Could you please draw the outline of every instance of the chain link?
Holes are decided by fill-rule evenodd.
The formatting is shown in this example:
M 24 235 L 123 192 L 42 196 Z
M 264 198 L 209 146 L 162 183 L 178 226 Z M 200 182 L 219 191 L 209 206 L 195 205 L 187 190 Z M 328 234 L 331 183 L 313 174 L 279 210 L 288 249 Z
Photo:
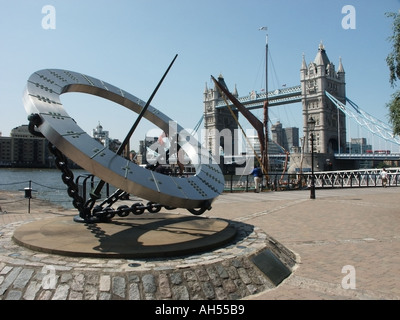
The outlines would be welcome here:
M 68 168 L 67 159 L 61 151 L 49 142 L 49 150 L 55 157 L 55 165 L 62 173 L 62 180 L 68 187 L 67 191 L 69 196 L 73 199 L 73 206 L 80 212 L 80 217 L 86 221 L 93 221 L 94 218 L 100 221 L 108 221 L 113 218 L 116 214 L 121 217 L 125 217 L 131 213 L 138 215 L 144 213 L 145 209 L 152 213 L 159 212 L 163 206 L 149 201 L 146 206 L 141 203 L 136 203 L 131 206 L 123 205 L 119 206 L 116 210 L 110 206 L 128 194 L 127 193 L 119 189 L 112 195 L 105 200 L 99 205 L 94 206 L 93 210 L 90 209 L 93 207 L 92 201 L 85 202 L 82 196 L 79 195 L 79 189 L 77 185 L 74 181 L 74 176 L 72 171 Z M 108 205 L 104 208 L 102 207 L 106 204 Z
M 83 197 L 79 195 L 79 189 L 77 185 L 74 181 L 74 177 L 73 172 L 69 169 L 66 156 L 56 147 L 49 141 L 48 146 L 50 151 L 55 157 L 55 164 L 58 169 L 62 172 L 62 180 L 67 187 L 67 192 L 69 196 L 73 199 L 73 206 L 79 211 L 81 219 L 88 220 L 91 215 L 89 210 L 84 206 L 85 201 L 84 201 Z

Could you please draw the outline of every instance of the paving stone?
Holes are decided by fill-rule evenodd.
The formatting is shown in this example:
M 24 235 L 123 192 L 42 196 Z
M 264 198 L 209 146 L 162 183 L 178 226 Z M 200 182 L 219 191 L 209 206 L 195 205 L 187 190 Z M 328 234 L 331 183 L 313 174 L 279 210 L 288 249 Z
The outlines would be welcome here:
M 130 286 L 129 287 L 128 294 L 129 300 L 141 300 L 140 292 L 139 287 L 140 286 L 136 283 L 132 283 L 128 285 Z
M 41 287 L 41 282 L 33 281 L 31 281 L 27 287 L 23 297 L 24 300 L 35 300 L 35 298 L 37 294 Z
M 129 274 L 128 277 L 128 281 L 130 282 L 134 282 L 139 283 L 140 281 L 140 277 L 138 275 L 134 274 Z
M 217 264 L 215 267 L 220 277 L 223 279 L 229 278 L 229 275 L 226 270 L 222 265 L 223 264 Z
M 5 275 L 14 268 L 11 266 L 5 266 L 5 268 L 4 266 L 0 272 L 1 275 Z
M 172 287 L 173 299 L 176 300 L 189 300 L 190 298 L 189 293 L 186 287 L 187 286 L 180 285 L 178 286 L 176 286 Z
M 17 289 L 21 289 L 25 288 L 26 285 L 30 279 L 34 271 L 33 269 L 23 269 L 15 280 L 13 284 L 13 287 Z
M 13 268 L 9 270 L 9 271 L 5 277 L 2 284 L 0 286 L 0 295 L 3 295 L 8 288 L 12 285 L 14 281 L 17 277 L 22 268 L 20 267 L 13 267 Z
M 214 286 L 220 286 L 222 285 L 222 281 L 219 276 L 217 271 L 216 270 L 214 266 L 210 266 L 205 268 Z
M 22 296 L 22 292 L 18 290 L 10 290 L 8 294 L 7 295 L 6 300 L 20 300 Z
M 116 276 L 112 278 L 112 290 L 113 294 L 114 294 L 121 298 L 125 298 L 125 290 L 126 282 L 124 277 L 120 276 Z
M 74 276 L 70 273 L 64 273 L 61 275 L 60 282 L 62 283 L 66 283 L 70 281 L 73 277 Z
M 98 291 L 96 287 L 92 285 L 86 285 L 85 290 L 84 296 L 84 300 L 97 300 Z
M 190 294 L 191 299 L 197 300 L 199 299 L 203 299 L 204 295 L 201 285 L 198 281 L 190 281 L 188 282 L 187 283 L 187 287 L 189 291 L 189 296 Z
M 86 275 L 86 283 L 89 284 L 98 284 L 99 282 L 99 275 L 96 273 L 90 273 Z
M 247 290 L 251 293 L 249 294 L 254 294 L 258 292 L 258 290 L 257 286 L 256 286 L 253 284 L 248 284 L 247 286 Z
M 101 275 L 100 277 L 99 286 L 99 290 L 102 291 L 110 291 L 111 287 L 111 276 L 109 275 Z
M 210 278 L 207 272 L 204 268 L 197 268 L 196 267 L 195 272 L 200 282 L 201 281 L 209 281 L 210 279 Z
M 53 291 L 47 290 L 43 290 L 45 291 L 41 291 L 38 297 L 38 300 L 50 300 L 53 293 L 51 292 Z
M 228 296 L 225 290 L 221 287 L 217 287 L 215 288 L 214 288 L 217 301 L 218 300 L 228 300 Z
M 142 281 L 145 294 L 146 293 L 155 293 L 157 289 L 157 287 L 155 281 L 155 276 L 152 274 L 146 274 L 142 277 Z
M 160 274 L 159 277 L 159 289 L 161 298 L 163 299 L 172 297 L 172 294 L 167 274 Z
M 70 291 L 69 296 L 69 300 L 83 300 L 83 293 L 81 292 L 74 291 Z
M 181 284 L 182 282 L 182 277 L 181 273 L 176 272 L 171 274 L 170 275 L 170 279 L 172 284 L 177 285 Z
M 85 278 L 84 274 L 80 273 L 80 274 L 75 275 L 72 281 L 71 286 L 71 290 L 76 291 L 83 291 L 84 289 L 84 284 Z
M 99 300 L 110 300 L 111 298 L 111 294 L 107 292 L 100 292 L 99 296 Z
M 233 281 L 237 288 L 240 293 L 241 297 L 243 298 L 249 295 L 250 294 L 247 288 L 247 287 L 241 279 L 234 279 Z
M 156 295 L 153 293 L 144 293 L 145 299 L 146 300 L 156 300 Z
M 202 284 L 202 289 L 206 298 L 207 299 L 212 300 L 210 299 L 214 299 L 215 296 L 215 292 L 213 287 L 211 283 L 209 282 L 205 282 L 203 283 Z
M 240 277 L 239 276 L 239 275 L 237 271 L 237 268 L 233 266 L 228 266 L 226 269 L 228 273 L 230 279 L 234 280 Z
M 70 289 L 69 285 L 65 284 L 61 284 L 63 285 L 59 285 L 55 291 L 54 296 L 53 294 L 52 300 L 66 300 L 68 296 L 69 290 Z
M 183 272 L 184 278 L 187 281 L 193 281 L 197 280 L 197 279 L 196 275 L 194 271 L 188 270 L 190 271 L 185 271 Z
M 238 274 L 244 283 L 245 284 L 250 284 L 252 281 L 250 277 L 247 273 L 245 269 L 244 268 L 240 268 L 238 269 L 237 270 Z
M 237 291 L 237 288 L 233 280 L 229 279 L 225 279 L 222 281 L 222 285 L 224 289 L 228 294 Z

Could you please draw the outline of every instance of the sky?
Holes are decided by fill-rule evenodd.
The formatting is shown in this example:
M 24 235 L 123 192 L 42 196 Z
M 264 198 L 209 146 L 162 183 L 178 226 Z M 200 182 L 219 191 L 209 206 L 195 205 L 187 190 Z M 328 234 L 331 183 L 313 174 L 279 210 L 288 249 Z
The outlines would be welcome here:
M 217 77 L 222 74 L 231 92 L 236 84 L 240 96 L 248 95 L 252 90 L 261 91 L 265 86 L 265 41 L 268 34 L 269 59 L 268 90 L 300 85 L 300 70 L 303 53 L 307 64 L 314 60 L 321 40 L 331 61 L 337 68 L 341 57 L 346 76 L 346 95 L 365 111 L 384 122 L 388 122 L 388 111 L 386 106 L 395 90 L 389 83 L 389 72 L 385 59 L 393 47 L 388 39 L 392 34 L 392 19 L 385 17 L 385 12 L 399 12 L 400 0 L 375 1 L 371 0 L 192 0 L 43 0 L 0 0 L 0 37 L 1 41 L 0 60 L 0 130 L 3 136 L 9 136 L 13 128 L 29 122 L 22 101 L 22 93 L 30 75 L 36 71 L 49 68 L 65 69 L 89 75 L 121 88 L 145 101 L 147 101 L 176 53 L 178 57 L 151 104 L 187 129 L 195 128 L 203 113 L 203 93 L 206 85 L 212 87 L 211 75 Z M 93 130 L 99 123 L 110 132 L 110 137 L 122 141 L 135 121 L 137 114 L 111 102 L 85 94 L 70 93 L 60 96 L 66 111 L 77 121 L 78 125 L 91 135 Z M 279 121 L 286 127 L 303 127 L 300 103 L 271 108 L 270 115 L 272 123 Z M 147 135 L 158 134 L 158 128 L 143 120 L 131 138 L 131 149 L 137 150 L 139 141 Z M 353 125 L 351 136 L 367 135 Z M 349 11 L 342 9 L 349 4 L 356 10 L 349 21 Z M 350 28 L 344 28 L 342 20 L 353 23 Z M 45 6 L 51 6 L 53 15 L 49 16 Z M 243 119 L 238 119 L 246 129 L 250 127 Z M 262 119 L 262 110 L 254 110 L 255 114 Z M 259 31 L 265 25 L 268 31 Z

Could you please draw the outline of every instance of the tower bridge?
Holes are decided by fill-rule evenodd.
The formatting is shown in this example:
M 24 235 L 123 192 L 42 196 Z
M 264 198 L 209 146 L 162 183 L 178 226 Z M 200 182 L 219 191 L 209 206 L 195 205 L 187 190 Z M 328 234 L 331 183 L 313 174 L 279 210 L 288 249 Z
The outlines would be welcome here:
M 270 107 L 282 105 L 290 103 L 294 103 L 301 102 L 302 98 L 301 85 L 286 88 L 278 89 L 268 92 L 268 104 Z M 267 96 L 265 92 L 258 93 L 254 91 L 249 94 L 250 95 L 239 97 L 238 99 L 246 108 L 250 110 L 254 109 L 258 109 L 262 108 Z M 225 101 L 220 101 L 216 103 L 216 108 L 226 108 L 226 104 Z
M 379 134 L 382 138 L 400 145 L 400 139 L 395 137 L 391 133 L 391 128 L 364 112 L 350 100 L 346 96 L 346 84 L 345 73 L 341 58 L 337 69 L 328 57 L 324 45 L 320 43 L 314 60 L 307 64 L 303 54 L 300 70 L 300 84 L 292 87 L 278 89 L 271 91 L 258 93 L 254 91 L 245 96 L 239 97 L 236 86 L 231 94 L 249 110 L 263 108 L 264 103 L 268 97 L 268 107 L 300 102 L 302 106 L 303 126 L 303 137 L 310 137 L 310 131 L 308 127 L 308 121 L 311 117 L 315 120 L 314 137 L 314 169 L 318 171 L 326 166 L 328 160 L 335 170 L 349 165 L 349 160 L 358 161 L 365 156 L 353 157 L 344 157 L 343 152 L 346 148 L 346 115 L 356 120 L 360 126 L 365 127 L 374 134 Z M 234 144 L 239 141 L 238 136 L 238 124 L 235 119 L 239 119 L 239 114 L 237 109 L 223 97 L 216 87 L 209 89 L 206 84 L 204 95 L 204 127 L 207 133 L 206 139 L 207 149 L 215 156 L 219 156 L 219 148 L 228 149 L 228 142 L 230 150 L 237 150 Z M 290 152 L 290 167 L 294 171 L 300 167 L 306 168 L 311 166 L 311 141 L 307 138 L 301 152 Z M 232 141 L 225 142 L 223 138 L 219 133 L 223 130 L 230 130 L 232 134 Z M 227 88 L 224 78 L 221 74 L 218 78 L 218 82 Z M 232 107 L 227 109 L 227 103 Z M 385 155 L 378 158 L 385 159 Z

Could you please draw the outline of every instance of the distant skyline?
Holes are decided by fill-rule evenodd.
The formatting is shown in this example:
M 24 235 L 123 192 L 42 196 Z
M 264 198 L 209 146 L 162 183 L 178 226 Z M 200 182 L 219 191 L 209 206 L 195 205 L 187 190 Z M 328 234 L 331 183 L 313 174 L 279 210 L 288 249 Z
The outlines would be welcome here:
M 230 90 L 236 86 L 240 96 L 265 89 L 265 37 L 268 33 L 270 55 L 269 60 L 268 90 L 300 84 L 300 70 L 303 53 L 307 64 L 313 61 L 322 40 L 329 58 L 337 67 L 341 57 L 346 76 L 347 96 L 364 110 L 384 122 L 388 122 L 386 106 L 396 88 L 390 87 L 388 67 L 385 60 L 392 47 L 388 39 L 392 34 L 392 19 L 386 17 L 385 12 L 397 12 L 400 8 L 400 0 L 375 1 L 371 0 L 322 1 L 318 0 L 202 0 L 103 0 L 67 1 L 57 0 L 35 1 L 24 0 L 10 1 L 0 0 L 0 34 L 2 41 L 0 56 L 0 130 L 3 136 L 8 136 L 13 128 L 27 123 L 27 115 L 22 104 L 22 92 L 30 75 L 37 70 L 48 68 L 60 68 L 87 74 L 119 87 L 146 101 L 174 56 L 178 54 L 176 61 L 151 104 L 186 128 L 194 128 L 203 114 L 203 94 L 205 86 L 213 87 L 210 77 L 222 74 Z M 122 107 L 96 97 L 76 93 L 63 95 L 62 100 L 66 110 L 89 135 L 100 122 L 113 139 L 123 140 L 138 115 Z M 279 120 L 286 127 L 297 127 L 302 134 L 301 104 L 290 104 L 285 106 L 270 108 L 270 116 L 273 123 Z M 131 139 L 131 148 L 137 150 L 139 143 L 150 130 L 159 131 L 153 125 L 143 121 Z M 348 128 L 348 142 L 351 138 L 366 137 L 369 144 L 374 144 L 373 138 L 352 123 Z M 354 20 L 350 12 L 346 6 L 354 7 Z M 262 118 L 262 110 L 254 110 L 255 115 Z M 251 127 L 241 118 L 246 129 Z M 259 30 L 266 25 L 267 30 Z

